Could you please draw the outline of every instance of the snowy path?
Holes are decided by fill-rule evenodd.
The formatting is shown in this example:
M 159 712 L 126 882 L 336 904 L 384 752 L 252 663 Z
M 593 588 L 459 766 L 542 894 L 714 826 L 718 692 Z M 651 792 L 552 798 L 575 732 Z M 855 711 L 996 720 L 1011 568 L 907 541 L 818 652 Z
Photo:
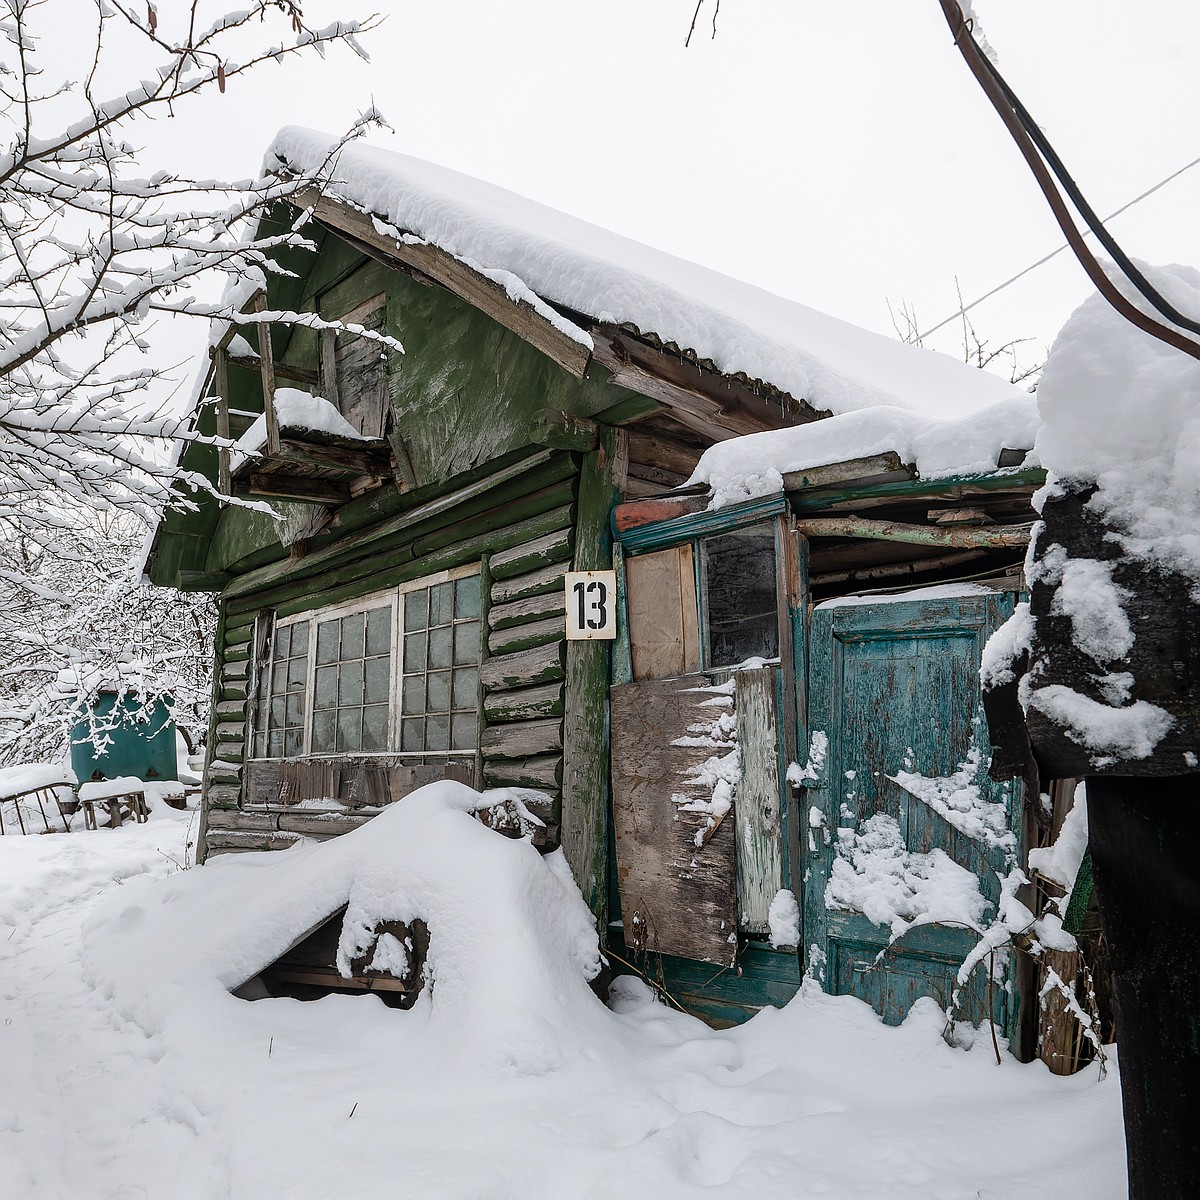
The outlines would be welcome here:
M 452 1043 L 371 998 L 333 998 L 314 1004 L 173 998 L 169 1021 L 119 986 L 112 1001 L 92 987 L 79 931 L 95 911 L 148 931 L 200 888 L 230 896 L 230 882 L 209 868 L 163 883 L 181 857 L 184 822 L 161 819 L 116 831 L 0 841 L 0 1198 L 39 1200 L 323 1200 L 359 1196 L 515 1200 L 624 1197 L 871 1198 L 1117 1200 L 1124 1196 L 1119 1094 L 1115 1077 L 1097 1084 L 1094 1070 L 1066 1081 L 1009 1060 L 997 1069 L 986 1046 L 967 1054 L 942 1045 L 934 1012 L 920 1012 L 901 1029 L 886 1029 L 859 1003 L 812 995 L 731 1033 L 715 1033 L 630 990 L 619 1016 L 593 1012 L 576 1027 L 548 1024 L 537 1039 L 488 1054 L 504 1031 L 524 1028 L 510 1012 L 531 1007 L 522 980 L 500 980 L 472 1027 L 456 1029 Z

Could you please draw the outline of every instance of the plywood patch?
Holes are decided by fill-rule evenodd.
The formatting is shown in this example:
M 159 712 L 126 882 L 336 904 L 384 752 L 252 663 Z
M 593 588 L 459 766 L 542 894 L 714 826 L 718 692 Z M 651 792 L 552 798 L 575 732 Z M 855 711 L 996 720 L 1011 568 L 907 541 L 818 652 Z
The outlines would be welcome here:
M 733 964 L 737 952 L 735 819 L 732 811 L 713 828 L 706 811 L 687 811 L 691 802 L 700 807 L 712 800 L 712 787 L 697 778 L 696 770 L 711 757 L 730 753 L 732 746 L 715 744 L 706 734 L 720 716 L 732 713 L 732 697 L 713 689 L 705 675 L 694 674 L 673 679 L 638 682 L 612 688 L 612 780 L 618 878 L 626 942 L 641 949 L 726 965 Z

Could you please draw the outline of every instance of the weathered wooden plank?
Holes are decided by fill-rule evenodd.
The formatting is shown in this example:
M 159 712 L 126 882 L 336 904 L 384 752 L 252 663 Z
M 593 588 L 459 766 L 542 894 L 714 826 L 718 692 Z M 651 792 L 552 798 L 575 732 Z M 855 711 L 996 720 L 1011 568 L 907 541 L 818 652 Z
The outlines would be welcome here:
M 612 784 L 618 882 L 626 939 L 638 949 L 729 965 L 736 960 L 737 947 L 735 812 L 712 824 L 713 785 L 697 770 L 709 757 L 732 754 L 733 745 L 699 732 L 713 727 L 727 707 L 705 703 L 723 698 L 702 674 L 676 679 L 639 682 L 612 688 Z
M 480 676 L 486 691 L 517 688 L 541 684 L 563 679 L 565 675 L 565 639 L 524 651 L 488 659 L 481 667 Z
M 227 661 L 222 664 L 217 674 L 222 681 L 228 681 L 244 680 L 249 674 L 249 663 L 247 657 L 231 662 Z
M 783 477 L 784 490 L 788 492 L 839 485 L 847 485 L 853 482 L 863 485 L 873 485 L 916 478 L 916 469 L 903 463 L 898 454 L 891 452 L 785 473 Z
M 668 472 L 675 476 L 689 477 L 697 464 L 702 452 L 698 447 L 686 445 L 655 430 L 636 425 L 627 430 L 629 442 L 629 455 L 631 464 L 645 464 Z
M 1028 545 L 1032 523 L 978 528 L 932 526 L 854 517 L 805 518 L 797 523 L 798 531 L 807 538 L 822 537 L 857 538 L 902 542 L 911 544 L 965 548 L 1003 548 L 1022 549 Z
M 264 321 L 256 324 L 259 348 L 259 360 L 261 372 L 263 404 L 266 429 L 266 449 L 268 456 L 277 453 L 279 446 L 279 432 L 275 402 L 276 379 L 270 322 Z M 253 306 L 256 312 L 266 312 L 268 303 L 265 285 L 254 297 Z
M 624 502 L 616 506 L 613 512 L 613 523 L 619 533 L 648 524 L 704 511 L 709 504 L 709 496 L 670 496 Z
M 245 812 L 238 810 L 215 810 L 210 814 L 208 823 L 211 830 L 239 830 L 245 832 L 273 831 L 278 829 L 277 814 L 271 813 Z
M 244 721 L 218 722 L 215 731 L 215 735 L 218 742 L 245 742 L 245 725 Z
M 226 700 L 231 702 L 236 701 L 244 706 L 248 695 L 247 680 L 222 680 L 220 686 L 220 695 Z
M 669 549 L 625 558 L 626 593 L 629 640 L 633 672 L 636 679 L 662 678 L 696 671 L 700 664 L 699 636 L 693 546 L 686 543 Z
M 568 526 L 554 531 L 521 545 L 495 553 L 491 558 L 493 579 L 503 580 L 518 576 L 523 576 L 550 565 L 564 562 L 570 559 L 574 544 L 574 530 Z
M 286 474 L 282 472 L 260 472 L 250 473 L 248 481 L 249 495 L 301 500 L 338 507 L 351 500 L 351 492 L 348 486 L 313 475 Z
M 203 812 L 207 822 L 207 815 L 219 809 L 237 809 L 240 800 L 241 790 L 237 785 L 209 785 L 205 790 Z
M 563 791 L 563 835 L 565 852 L 583 895 L 602 929 L 607 921 L 608 877 L 608 714 L 607 691 L 610 672 L 611 642 L 581 640 L 568 643 L 566 666 Z M 628 456 L 628 437 L 624 432 L 606 428 L 599 449 L 585 460 L 581 474 L 576 552 L 573 565 L 576 570 L 609 569 L 612 565 L 609 515 L 625 478 Z
M 296 835 L 280 831 L 270 832 L 253 832 L 229 830 L 212 830 L 207 837 L 207 846 L 210 854 L 217 851 L 268 851 L 285 849 L 293 845 L 300 838 Z
M 489 652 L 494 655 L 504 655 L 529 649 L 565 638 L 565 619 L 560 615 L 520 625 L 490 631 L 488 638 Z
M 488 725 L 515 721 L 533 720 L 564 716 L 564 690 L 561 682 L 511 691 L 497 691 L 488 694 L 483 702 L 483 712 Z
M 737 815 L 736 834 L 738 910 L 742 928 L 752 932 L 769 932 L 769 907 L 783 883 L 781 829 L 781 797 L 777 738 L 778 724 L 775 699 L 775 669 L 768 667 L 734 673 L 737 738 L 741 758 L 742 776 L 736 788 Z
M 561 785 L 563 760 L 560 756 L 552 755 L 521 760 L 506 759 L 484 760 L 484 781 L 488 787 L 510 786 L 532 788 L 553 792 Z
M 222 700 L 216 706 L 217 717 L 222 719 L 237 718 L 245 719 L 245 701 L 233 700 Z
M 493 604 L 488 615 L 488 627 L 494 630 L 526 624 L 550 616 L 561 617 L 565 610 L 565 597 L 561 587 L 562 576 L 559 572 L 560 588 L 556 591 L 533 596 L 503 604 Z
M 222 759 L 214 759 L 208 764 L 207 773 L 210 779 L 231 779 L 236 780 L 240 778 L 243 768 L 243 763 Z
M 524 759 L 560 752 L 563 746 L 562 721 L 555 719 L 507 723 L 487 727 L 481 735 L 480 744 L 485 759 L 490 763 L 497 758 Z
M 285 812 L 277 815 L 278 826 L 281 831 L 297 833 L 323 840 L 342 835 L 360 827 L 368 821 L 375 814 L 363 815 L 333 815 L 295 812 Z
M 493 602 L 498 605 L 550 592 L 562 592 L 565 565 L 556 563 L 526 574 L 502 580 L 493 580 L 490 591 Z

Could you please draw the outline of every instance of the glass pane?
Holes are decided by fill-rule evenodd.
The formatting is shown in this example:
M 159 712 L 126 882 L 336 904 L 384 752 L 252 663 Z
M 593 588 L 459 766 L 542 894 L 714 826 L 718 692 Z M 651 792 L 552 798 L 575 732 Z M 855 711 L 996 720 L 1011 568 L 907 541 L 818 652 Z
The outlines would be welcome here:
M 402 721 L 402 730 L 401 749 L 407 751 L 418 751 L 424 748 L 423 744 L 424 738 L 424 718 L 409 718 Z
M 333 751 L 335 747 L 335 712 L 330 710 L 315 713 L 313 718 L 312 739 L 312 749 L 314 753 L 325 753 Z
M 362 734 L 362 709 L 338 709 L 337 717 L 336 750 L 341 751 L 353 751 L 361 748 Z
M 452 717 L 452 749 L 475 749 L 477 734 L 477 718 L 475 714 L 459 713 Z
M 373 705 L 365 708 L 363 714 L 362 749 L 370 751 L 379 751 L 387 748 L 388 719 L 388 710 L 386 705 Z
M 288 661 L 287 684 L 289 690 L 304 689 L 306 685 L 307 667 L 307 660 L 303 658 L 293 658 Z
M 480 577 L 476 575 L 458 580 L 455 586 L 456 590 L 456 608 L 455 615 L 459 618 L 477 618 L 480 614 Z
M 285 756 L 295 756 L 301 754 L 303 749 L 302 738 L 302 730 L 298 729 L 290 729 L 285 732 Z
M 300 692 L 289 693 L 286 699 L 286 726 L 302 726 L 304 717 L 304 694 Z
M 274 730 L 269 734 L 268 741 L 268 757 L 282 757 L 284 744 L 284 733 L 280 730 Z
M 454 584 L 447 582 L 436 586 L 430 589 L 430 615 L 429 622 L 430 626 L 443 625 L 449 624 L 453 618 L 453 596 Z
M 407 631 L 424 629 L 428 622 L 428 589 L 420 589 L 406 594 L 403 601 L 404 607 L 404 629 Z
M 477 662 L 479 657 L 479 647 L 480 629 L 478 621 L 470 621 L 454 626 L 454 664 L 473 664 Z
M 429 664 L 431 668 L 446 667 L 451 666 L 451 657 L 452 629 L 448 626 L 439 628 L 429 630 Z
M 364 614 L 360 613 L 345 617 L 342 622 L 340 658 L 344 660 L 364 657 L 365 619 Z
M 275 641 L 275 655 L 277 659 L 283 659 L 288 657 L 290 653 L 291 634 L 293 626 L 286 626 L 277 630 Z
M 291 634 L 291 644 L 290 655 L 295 656 L 306 656 L 308 649 L 308 635 L 309 627 L 308 622 L 290 626 Z
M 285 702 L 282 697 L 272 698 L 270 709 L 270 727 L 273 729 L 281 728 L 285 723 Z
M 428 696 L 427 710 L 431 712 L 447 712 L 450 707 L 450 672 L 432 672 L 427 676 Z
M 389 658 L 373 658 L 366 661 L 364 665 L 365 679 L 365 692 L 364 697 L 366 703 L 386 703 L 389 698 L 391 670 Z
M 778 630 L 774 530 L 768 524 L 701 542 L 707 594 L 707 662 L 711 666 L 734 665 L 752 657 L 774 658 L 778 655 Z
M 425 706 L 425 680 L 423 675 L 412 675 L 404 677 L 402 696 L 402 710 L 406 715 L 423 713 Z
M 314 707 L 318 709 L 331 708 L 337 704 L 337 667 L 332 666 L 318 668 L 316 672 L 316 681 Z
M 316 659 L 317 663 L 330 663 L 336 661 L 338 657 L 338 650 L 340 622 L 336 620 L 322 622 L 318 625 Z
M 426 750 L 445 750 L 449 748 L 449 715 L 432 715 L 427 718 L 426 727 Z
M 276 662 L 273 668 L 272 675 L 272 682 L 271 691 L 275 694 L 280 694 L 286 690 L 287 676 L 287 662 Z
M 359 661 L 343 663 L 340 668 L 338 695 L 339 706 L 353 705 L 358 706 L 363 703 L 363 663 Z
M 366 650 L 367 655 L 378 655 L 387 654 L 390 650 L 391 632 L 391 610 L 387 608 L 373 610 L 367 617 Z
M 459 669 L 454 672 L 453 687 L 453 708 L 475 710 L 478 704 L 478 672 L 475 667 Z
M 254 744 L 254 756 L 260 758 L 265 756 L 266 750 L 266 735 L 262 731 L 255 735 Z
M 404 649 L 404 661 L 403 666 L 405 672 L 424 671 L 426 667 L 426 651 L 427 635 L 421 632 L 406 635 Z

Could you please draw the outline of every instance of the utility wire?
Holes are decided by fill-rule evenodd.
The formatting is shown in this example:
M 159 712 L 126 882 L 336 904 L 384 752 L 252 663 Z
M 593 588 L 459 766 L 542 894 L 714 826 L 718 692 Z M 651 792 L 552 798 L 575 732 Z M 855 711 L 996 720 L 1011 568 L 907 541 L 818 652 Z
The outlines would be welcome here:
M 958 309 L 948 317 L 918 335 L 918 340 L 926 338 L 952 322 L 1036 269 L 1070 248 L 1070 242 L 1064 242 L 1058 247 L 976 299 Z M 1103 219 L 1106 223 L 1117 217 L 1190 169 L 1200 164 L 1200 156 L 1192 160 L 1109 214 Z M 1083 236 L 1091 236 L 1093 231 L 1089 230 Z
M 964 18 L 958 0 L 939 0 L 956 44 L 968 66 L 1012 136 L 1080 264 L 1099 292 L 1125 319 L 1152 336 L 1200 361 L 1200 343 L 1157 319 L 1137 306 L 1115 285 L 1088 246 L 1059 190 L 1060 185 L 1066 187 L 1052 172 L 1035 139 L 1019 113 L 995 75 L 994 70 L 974 40 L 969 23 Z M 1135 267 L 1130 279 L 1157 308 L 1161 299 Z

